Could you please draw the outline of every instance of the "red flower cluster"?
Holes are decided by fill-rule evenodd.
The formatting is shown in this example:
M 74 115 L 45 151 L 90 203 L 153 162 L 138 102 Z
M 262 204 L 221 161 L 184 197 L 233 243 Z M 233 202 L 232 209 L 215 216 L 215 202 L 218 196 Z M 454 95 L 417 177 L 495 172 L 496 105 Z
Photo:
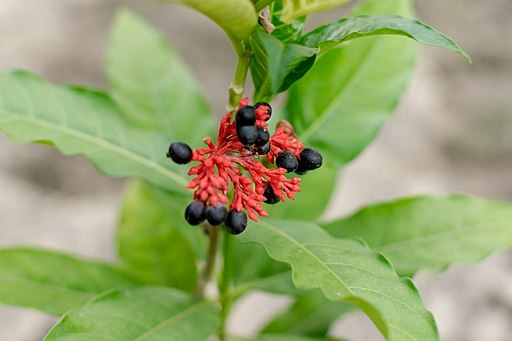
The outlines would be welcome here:
M 258 221 L 258 216 L 268 216 L 261 202 L 274 203 L 288 198 L 295 199 L 295 193 L 300 191 L 300 177 L 287 178 L 284 174 L 297 168 L 302 152 L 306 150 L 295 134 L 290 123 L 284 120 L 278 122 L 275 132 L 270 138 L 267 129 L 272 110 L 268 103 L 260 103 L 252 107 L 248 107 L 248 98 L 240 101 L 237 117 L 239 122 L 229 113 L 225 114 L 220 123 L 217 140 L 215 144 L 209 136 L 203 140 L 207 148 L 199 148 L 193 151 L 185 144 L 178 142 L 171 145 L 168 156 L 178 163 L 198 162 L 199 164 L 191 168 L 188 174 L 196 177 L 188 183 L 187 188 L 195 189 L 194 196 L 195 201 L 190 204 L 185 213 L 186 220 L 193 225 L 197 225 L 206 219 L 215 226 L 225 221 L 229 232 L 237 234 L 245 229 L 248 217 L 243 213 L 244 209 L 251 220 Z M 281 156 L 292 157 L 297 165 L 291 169 L 287 165 L 275 168 L 270 166 L 277 160 L 278 167 Z M 241 110 L 253 115 L 253 121 L 242 125 Z M 228 205 L 229 182 L 233 185 L 233 194 L 229 214 L 224 205 Z M 315 152 L 320 158 L 320 163 L 311 169 L 318 168 L 321 164 L 321 156 Z M 249 135 L 256 131 L 254 138 Z

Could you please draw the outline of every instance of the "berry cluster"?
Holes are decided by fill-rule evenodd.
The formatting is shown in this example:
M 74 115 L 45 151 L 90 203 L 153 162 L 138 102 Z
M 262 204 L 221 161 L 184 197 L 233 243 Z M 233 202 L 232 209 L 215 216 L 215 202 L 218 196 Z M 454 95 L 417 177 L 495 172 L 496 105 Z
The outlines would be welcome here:
M 275 204 L 288 198 L 294 200 L 294 193 L 300 191 L 300 177 L 286 177 L 285 173 L 294 172 L 301 175 L 322 165 L 322 157 L 318 152 L 310 148 L 305 148 L 296 136 L 290 123 L 284 120 L 279 121 L 272 137 L 268 131 L 268 121 L 272 114 L 272 107 L 267 103 L 261 102 L 252 106 L 248 106 L 248 99 L 244 98 L 240 103 L 234 121 L 230 113 L 225 114 L 220 123 L 217 141 L 215 145 L 209 136 L 203 140 L 207 147 L 193 150 L 185 143 L 175 142 L 171 144 L 167 156 L 180 165 L 194 161 L 200 163 L 191 168 L 188 174 L 196 177 L 188 183 L 187 188 L 195 189 L 193 202 L 188 205 L 185 211 L 185 218 L 190 225 L 198 225 L 207 220 L 210 225 L 217 226 L 224 222 L 229 233 L 238 234 L 245 230 L 248 217 L 257 222 L 258 216 L 269 216 L 260 203 Z M 226 206 L 230 203 L 228 197 L 229 181 L 234 187 L 229 212 Z M 271 166 L 275 162 L 277 169 Z

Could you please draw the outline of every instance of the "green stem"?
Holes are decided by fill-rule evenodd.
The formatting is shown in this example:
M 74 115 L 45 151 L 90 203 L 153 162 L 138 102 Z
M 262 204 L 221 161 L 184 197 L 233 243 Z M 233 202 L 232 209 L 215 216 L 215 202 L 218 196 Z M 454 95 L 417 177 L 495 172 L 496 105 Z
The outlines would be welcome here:
M 235 237 L 224 230 L 223 247 L 223 268 L 220 280 L 218 285 L 221 307 L 221 324 L 219 332 L 219 337 L 221 341 L 226 341 L 226 334 L 227 320 L 233 301 L 232 293 L 234 272 L 234 255 Z M 247 75 L 252 52 L 246 46 L 245 41 L 240 41 L 233 44 L 238 56 L 238 60 L 233 80 L 228 90 L 229 94 L 228 110 L 233 114 L 236 110 L 244 92 Z
M 219 290 L 222 309 L 221 315 L 220 340 L 222 341 L 226 340 L 226 332 L 227 320 L 232 304 L 232 297 L 231 292 L 233 284 L 234 268 L 234 247 L 235 237 L 224 231 L 223 248 L 223 257 L 224 265 L 221 279 L 219 285 Z
M 234 77 L 232 82 L 228 90 L 229 96 L 228 110 L 233 113 L 237 108 L 238 104 L 241 99 L 245 89 L 246 78 L 249 66 L 249 62 L 251 57 L 251 52 L 245 49 L 245 53 L 239 56 L 237 65 Z
M 218 241 L 219 227 L 207 224 L 204 228 L 209 237 L 209 244 L 207 257 L 206 264 L 203 270 L 199 279 L 198 285 L 196 289 L 196 296 L 200 298 L 204 298 L 204 289 L 210 279 L 215 263 L 218 245 Z

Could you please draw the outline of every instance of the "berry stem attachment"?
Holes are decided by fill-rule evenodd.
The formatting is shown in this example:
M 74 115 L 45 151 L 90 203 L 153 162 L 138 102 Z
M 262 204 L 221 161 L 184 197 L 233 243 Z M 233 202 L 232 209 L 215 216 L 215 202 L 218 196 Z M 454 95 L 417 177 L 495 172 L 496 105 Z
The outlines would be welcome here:
M 234 114 L 236 111 L 245 89 L 246 78 L 252 53 L 246 49 L 242 55 L 239 54 L 238 60 L 234 77 L 228 90 L 229 96 L 228 111 Z
M 204 223 L 204 230 L 207 234 L 209 238 L 209 243 L 207 257 L 205 266 L 202 271 L 199 279 L 195 294 L 199 298 L 204 298 L 204 290 L 211 277 L 214 268 L 218 246 L 218 242 L 219 228 L 215 226 L 211 226 L 210 224 Z
M 223 262 L 224 262 L 222 274 L 219 284 L 220 299 L 222 308 L 221 317 L 221 322 L 219 336 L 221 341 L 226 341 L 226 334 L 227 320 L 232 304 L 232 299 L 231 292 L 234 274 L 234 255 L 235 237 L 224 230 L 223 247 Z

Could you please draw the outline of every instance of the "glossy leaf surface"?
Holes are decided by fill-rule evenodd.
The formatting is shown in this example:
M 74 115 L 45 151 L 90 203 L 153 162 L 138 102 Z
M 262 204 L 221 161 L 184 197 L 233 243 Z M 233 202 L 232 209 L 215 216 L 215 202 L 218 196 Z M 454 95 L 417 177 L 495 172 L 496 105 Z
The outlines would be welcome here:
M 301 38 L 300 43 L 310 47 L 319 47 L 324 51 L 337 45 L 343 42 L 358 38 L 375 35 L 399 35 L 411 38 L 422 44 L 444 47 L 452 50 L 460 54 L 470 62 L 470 57 L 462 50 L 458 44 L 445 35 L 429 26 L 417 20 L 402 17 L 397 15 L 375 16 L 362 15 L 357 17 L 345 18 L 333 23 L 322 26 L 305 35 Z
M 283 10 L 283 6 L 282 2 L 278 1 L 273 3 L 269 6 L 271 14 L 271 21 L 275 28 L 272 32 L 272 35 L 278 39 L 283 42 L 294 42 L 298 41 L 302 34 L 305 26 L 306 16 L 299 17 L 293 20 L 289 23 L 284 23 L 281 19 L 282 14 Z
M 25 72 L 0 73 L 0 128 L 9 139 L 18 143 L 36 142 L 54 145 L 65 155 L 81 154 L 87 157 L 104 174 L 117 177 L 122 176 L 136 176 L 161 187 L 178 192 L 183 192 L 186 185 L 186 169 L 175 165 L 165 157 L 170 142 L 165 136 L 157 133 L 133 129 L 121 118 L 118 110 L 109 98 L 101 92 L 80 88 L 58 87 L 45 83 L 41 78 Z
M 400 37 L 382 36 L 355 40 L 336 49 L 331 50 L 321 56 L 310 71 L 299 81 L 290 88 L 286 110 L 287 116 L 292 123 L 303 143 L 320 151 L 326 160 L 337 165 L 345 164 L 354 158 L 367 146 L 371 143 L 383 125 L 394 111 L 411 77 L 417 53 L 416 42 Z M 412 14 L 410 0 L 379 0 L 365 2 L 351 15 L 382 14 L 396 13 L 407 16 Z
M 147 284 L 171 286 L 186 291 L 191 292 L 195 289 L 197 280 L 196 255 L 194 251 L 179 226 L 179 220 L 184 220 L 183 215 L 176 215 L 172 220 L 168 217 L 150 188 L 141 182 L 131 183 L 127 190 L 124 199 L 117 234 L 119 255 L 122 263 L 142 282 Z M 176 203 L 181 206 L 180 197 L 176 195 Z
M 443 271 L 453 263 L 475 263 L 498 251 L 501 251 L 512 245 L 512 205 L 506 203 L 486 200 L 460 195 L 441 197 L 414 197 L 367 207 L 347 218 L 324 225 L 329 233 L 339 238 L 358 237 L 366 241 L 371 248 L 383 253 L 392 263 L 399 274 L 411 276 L 420 270 Z
M 111 265 L 96 261 L 82 259 L 58 252 L 27 248 L 10 248 L 0 250 L 0 303 L 31 308 L 54 314 L 62 314 L 71 309 L 80 307 L 96 295 L 111 288 L 127 288 L 135 286 L 139 283 L 119 269 Z
M 411 280 L 398 277 L 388 260 L 383 256 L 368 249 L 367 246 L 355 240 L 339 239 L 332 237 L 316 225 L 302 222 L 265 220 L 267 221 L 250 225 L 239 238 L 245 242 L 253 242 L 263 245 L 273 259 L 288 264 L 292 267 L 294 284 L 300 289 L 320 289 L 329 300 L 345 302 L 356 305 L 368 315 L 386 338 L 388 340 L 439 340 L 437 328 L 431 313 L 425 309 L 419 294 Z
M 209 108 L 202 92 L 188 67 L 163 36 L 132 12 L 127 10 L 122 10 L 116 17 L 111 34 L 107 57 L 107 71 L 110 83 L 109 93 L 113 100 L 132 124 L 142 128 L 165 131 L 170 141 L 184 141 L 190 143 L 195 143 L 210 133 L 213 122 Z
M 147 287 L 137 289 L 122 291 L 115 290 L 99 295 L 82 308 L 68 312 L 52 329 L 43 341 L 83 341 L 87 340 L 104 341 L 111 340 L 136 341 L 156 341 L 171 340 L 182 341 L 191 340 L 204 341 L 215 332 L 219 324 L 219 319 L 212 303 L 206 301 L 198 302 L 190 296 L 174 289 L 154 287 Z
M 267 33 L 260 29 L 256 30 L 251 38 L 251 44 L 253 51 L 253 57 L 251 60 L 250 69 L 255 88 L 255 92 L 254 97 L 256 101 L 262 100 L 269 101 L 279 92 L 286 90 L 290 85 L 305 74 L 312 66 L 316 57 L 317 49 L 290 43 L 283 43 L 277 38 Z

